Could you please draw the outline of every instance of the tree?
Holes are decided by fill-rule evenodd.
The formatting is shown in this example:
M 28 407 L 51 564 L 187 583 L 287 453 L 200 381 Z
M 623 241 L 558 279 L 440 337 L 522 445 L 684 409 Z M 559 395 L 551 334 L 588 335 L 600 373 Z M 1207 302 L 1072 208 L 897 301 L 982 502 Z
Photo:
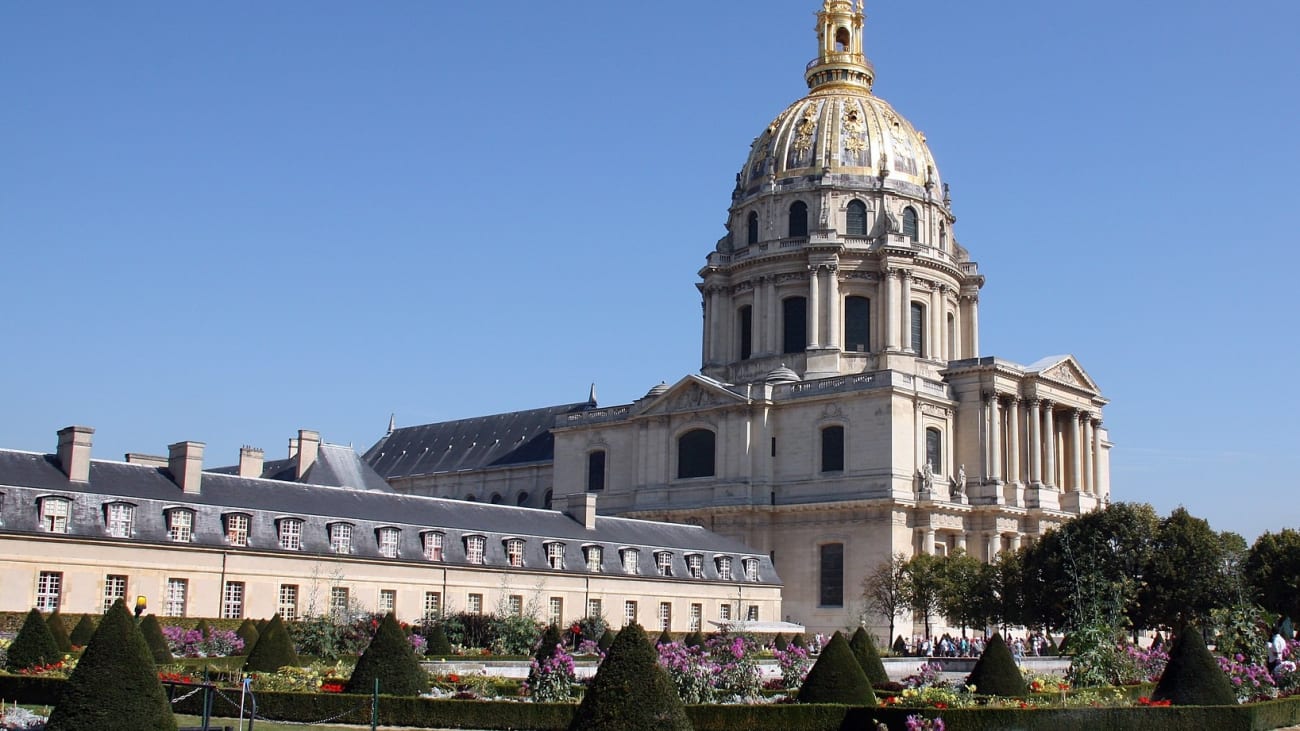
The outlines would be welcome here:
M 603 652 L 607 654 L 617 636 L 617 632 L 611 628 L 602 633 L 597 643 L 597 647 Z
M 1237 701 L 1231 682 L 1206 647 L 1199 627 L 1189 624 L 1175 639 L 1166 668 L 1152 695 L 1153 700 L 1169 700 L 1174 705 L 1235 705 Z
M 247 655 L 255 645 L 259 637 L 259 633 L 255 623 L 250 619 L 245 618 L 236 631 L 236 635 L 242 639 L 244 644 L 240 654 Z
M 244 667 L 244 671 L 265 672 L 274 672 L 284 666 L 298 666 L 300 662 L 290 637 L 278 612 L 269 622 L 264 631 L 260 632 L 257 644 L 249 651 Z
M 957 623 L 962 629 L 963 637 L 967 627 L 983 627 L 988 625 L 993 614 L 996 595 L 992 590 L 996 571 L 994 567 L 976 559 L 963 549 L 958 549 L 940 560 L 942 579 L 939 607 L 948 621 Z
M 907 578 L 904 568 L 908 559 L 901 553 L 897 553 L 874 567 L 863 580 L 863 597 L 867 610 L 888 618 L 890 638 L 895 635 L 895 620 L 903 615 L 908 607 L 906 588 Z
M 379 692 L 387 695 L 414 696 L 428 690 L 429 682 L 428 676 L 415 656 L 410 643 L 397 621 L 394 614 L 390 612 L 381 620 L 369 645 L 359 659 L 346 687 L 347 693 L 371 693 L 378 679 Z
M 28 668 L 57 662 L 62 656 L 48 626 L 37 609 L 31 609 L 28 614 L 19 632 L 9 646 L 6 661 L 6 668 L 14 672 Z
M 870 682 L 842 634 L 836 631 L 824 649 L 806 677 L 798 693 L 798 702 L 803 703 L 827 703 L 876 706 L 876 698 Z
M 74 628 L 70 636 L 70 642 L 75 646 L 80 647 L 84 647 L 88 644 L 94 633 L 95 629 L 95 623 L 88 615 L 83 614 Z
M 995 633 L 988 643 L 972 671 L 967 679 L 967 684 L 974 686 L 979 694 L 1015 697 L 1028 695 L 1028 687 L 1009 649 L 1000 633 Z
M 1266 532 L 1253 543 L 1245 563 L 1245 572 L 1261 605 L 1269 611 L 1283 616 L 1300 617 L 1300 531 L 1288 528 L 1278 533 Z
M 118 599 L 104 616 L 81 657 L 47 723 L 46 731 L 79 731 L 85 729 L 108 731 L 135 731 L 139 729 L 174 731 L 177 727 L 170 705 L 159 679 L 151 651 L 122 599 Z
M 49 628 L 57 646 L 60 652 L 65 653 L 71 652 L 72 648 L 72 644 L 65 624 L 59 611 L 56 608 L 46 619 L 46 623 Z
M 1211 609 L 1225 605 L 1229 598 L 1224 570 L 1224 543 L 1205 520 L 1193 517 L 1181 506 L 1160 522 L 1143 575 L 1144 584 L 1138 590 L 1139 603 L 1136 625 L 1147 627 L 1165 626 L 1179 631 L 1189 622 L 1201 623 L 1209 619 Z
M 879 653 L 870 634 L 863 627 L 859 627 L 854 634 L 849 642 L 850 648 L 868 680 L 873 686 L 880 685 L 890 682 Z
M 904 570 L 905 581 L 904 592 L 908 607 L 923 620 L 926 636 L 931 636 L 931 618 L 941 613 L 941 600 L 944 584 L 942 561 L 938 557 L 924 553 L 918 553 L 905 563 Z
M 693 728 L 675 688 L 663 668 L 659 666 L 656 652 L 640 625 L 633 623 L 623 628 L 611 645 L 607 657 L 601 664 L 573 717 L 568 731 L 689 731 Z
M 140 621 L 139 629 L 149 648 L 156 663 L 161 665 L 171 663 L 174 659 L 157 618 L 154 614 L 148 614 Z
M 426 656 L 448 656 L 452 654 L 452 650 L 445 632 L 440 624 L 436 624 L 429 633 L 428 640 L 428 644 L 425 652 Z
M 546 627 L 534 654 L 534 658 L 537 667 L 529 669 L 528 681 L 531 688 L 536 683 L 536 674 L 540 668 L 544 666 L 545 662 L 555 656 L 557 651 L 557 646 L 561 645 L 563 641 L 560 630 L 553 624 Z
M 991 623 L 1005 627 L 1009 625 L 1039 625 L 1039 622 L 1031 621 L 1031 612 L 1026 609 L 1025 590 L 1025 557 L 1029 549 L 1023 546 L 1018 550 L 1000 552 L 991 567 L 991 578 L 989 619 Z

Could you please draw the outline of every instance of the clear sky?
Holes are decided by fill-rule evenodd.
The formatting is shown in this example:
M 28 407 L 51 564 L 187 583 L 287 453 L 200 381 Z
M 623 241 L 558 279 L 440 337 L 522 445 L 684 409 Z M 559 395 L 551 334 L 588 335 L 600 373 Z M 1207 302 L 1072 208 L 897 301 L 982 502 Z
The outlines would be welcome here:
M 0 2 L 0 383 L 0 447 L 52 452 L 57 428 L 74 423 L 96 427 L 94 456 L 119 460 L 127 450 L 157 454 L 183 438 L 207 442 L 207 465 L 233 464 L 243 443 L 280 457 L 299 427 L 363 450 L 383 434 L 391 412 L 405 425 L 583 400 L 594 381 L 602 404 L 625 403 L 699 368 L 700 310 L 696 273 L 722 232 L 731 190 L 752 138 L 805 90 L 801 71 L 816 52 L 813 19 L 821 0 L 761 0 L 337 2 L 330 0 L 259 2 Z M 1092 2 L 871 0 L 865 43 L 877 70 L 876 91 L 927 135 L 960 219 L 953 231 L 989 278 L 981 297 L 982 353 L 1027 363 L 1049 354 L 1072 352 L 1107 394 L 1115 498 L 1152 502 L 1162 514 L 1179 505 L 1245 537 L 1300 524 L 1296 295 L 1300 93 L 1300 4 L 1293 0 Z

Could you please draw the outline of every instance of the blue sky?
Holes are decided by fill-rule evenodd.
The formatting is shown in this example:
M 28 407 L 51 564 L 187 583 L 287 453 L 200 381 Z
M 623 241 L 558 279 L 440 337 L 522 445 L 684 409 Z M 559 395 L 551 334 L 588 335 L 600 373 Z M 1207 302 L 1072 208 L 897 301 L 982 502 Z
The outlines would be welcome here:
M 94 425 L 96 457 L 159 452 L 182 438 L 207 442 L 207 465 L 235 463 L 241 443 L 281 456 L 298 427 L 363 449 L 381 436 L 391 412 L 405 425 L 582 400 L 594 380 L 602 403 L 625 403 L 699 368 L 700 312 L 695 275 L 722 230 L 733 181 L 754 136 L 805 90 L 801 71 L 816 50 L 812 24 L 819 0 L 400 2 L 283 1 L 274 3 L 0 3 L 0 307 L 6 315 L 0 373 L 0 446 L 52 452 L 58 427 Z M 876 91 L 925 133 L 954 198 L 955 234 L 988 276 L 981 313 L 982 352 L 1022 362 L 1073 352 L 1112 401 L 1104 416 L 1113 440 L 1113 488 L 1118 499 L 1152 502 L 1163 514 L 1178 505 L 1248 537 L 1300 523 L 1296 304 L 1285 274 L 1300 265 L 1294 213 L 1300 157 L 1297 140 L 1300 4 L 1291 0 L 1073 3 L 1014 0 L 996 3 L 875 0 L 868 5 L 867 50 L 877 69 Z

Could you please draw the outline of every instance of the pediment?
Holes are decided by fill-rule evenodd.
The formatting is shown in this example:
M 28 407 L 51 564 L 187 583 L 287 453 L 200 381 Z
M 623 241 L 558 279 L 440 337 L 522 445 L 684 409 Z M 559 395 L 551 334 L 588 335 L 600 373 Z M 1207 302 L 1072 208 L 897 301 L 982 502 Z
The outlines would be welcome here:
M 1087 390 L 1100 395 L 1100 389 L 1072 355 L 1064 355 L 1041 360 L 1030 367 L 1029 371 L 1035 373 L 1041 378 L 1059 383 L 1070 387 Z
M 695 375 L 688 375 L 657 397 L 642 413 L 651 415 L 689 412 L 736 404 L 745 402 L 745 398 L 727 389 L 716 383 Z

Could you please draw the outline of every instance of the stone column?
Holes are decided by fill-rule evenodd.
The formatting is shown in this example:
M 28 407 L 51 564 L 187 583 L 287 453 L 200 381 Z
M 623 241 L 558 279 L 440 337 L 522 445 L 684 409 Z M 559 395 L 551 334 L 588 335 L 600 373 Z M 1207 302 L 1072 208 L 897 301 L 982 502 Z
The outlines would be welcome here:
M 990 531 L 987 536 L 986 557 L 987 562 L 991 563 L 996 559 L 1001 547 L 1000 534 L 995 531 Z
M 1056 439 L 1053 415 L 1053 403 L 1045 398 L 1042 402 L 1044 423 L 1043 432 L 1044 453 L 1043 482 L 1046 485 L 1056 486 Z
M 1091 430 L 1091 414 L 1082 411 L 1081 421 L 1082 436 L 1080 442 L 1083 478 L 1079 488 L 1080 492 L 1092 493 L 1092 461 L 1089 455 L 1092 441 Z
M 826 346 L 835 349 L 840 348 L 841 336 L 840 315 L 842 308 L 838 280 L 837 265 L 831 264 L 827 266 L 828 277 L 826 317 L 827 325 L 827 335 L 824 342 Z
M 1028 399 L 1029 410 L 1026 421 L 1028 429 L 1028 442 L 1027 449 L 1029 476 L 1029 484 L 1042 485 L 1041 461 L 1042 449 L 1040 403 L 1039 399 Z
M 1019 437 L 1020 423 L 1019 406 L 1020 400 L 1013 395 L 1008 402 L 1007 430 L 1008 440 L 1006 473 L 1008 483 L 1021 483 L 1020 464 L 1020 441 Z
M 1071 443 L 1071 489 L 1077 492 L 1083 492 L 1082 469 L 1082 458 L 1083 448 L 1080 427 L 1080 412 L 1076 409 L 1070 411 L 1070 431 L 1069 435 Z
M 1091 419 L 1092 429 L 1092 442 L 1093 448 L 1092 461 L 1093 465 L 1092 472 L 1092 490 L 1093 494 L 1100 497 L 1102 493 L 1102 464 L 1101 460 L 1102 452 L 1101 430 L 1102 422 L 1099 417 L 1095 416 Z
M 927 528 L 923 529 L 922 548 L 923 552 L 930 555 L 934 555 L 935 551 L 935 532 L 933 528 Z
M 806 347 L 810 349 L 818 347 L 820 340 L 819 335 L 820 323 L 819 300 L 819 288 L 818 283 L 820 271 L 820 266 L 811 264 L 808 268 L 809 276 L 809 290 L 807 302 L 807 340 Z
M 777 292 L 775 275 L 770 275 L 765 278 L 765 283 L 768 293 L 766 304 L 767 308 L 766 329 L 766 352 L 770 355 L 780 354 L 782 347 L 780 340 L 778 326 L 780 318 L 780 303 Z
M 926 357 L 933 359 L 941 359 L 942 323 L 942 300 L 941 285 L 936 282 L 932 284 L 929 312 L 930 325 L 928 329 L 928 339 L 929 345 L 926 351 Z
M 1010 537 L 1010 550 L 1015 551 L 1019 549 L 1021 544 L 1021 537 L 1018 532 Z
M 899 318 L 897 308 L 896 279 L 900 271 L 896 269 L 888 269 L 883 272 L 882 284 L 884 304 L 883 313 L 884 349 L 888 351 L 897 351 L 900 347 L 898 333 Z
M 956 549 L 967 550 L 967 537 L 964 530 L 956 533 Z
M 911 270 L 901 269 L 900 274 L 900 281 L 901 289 L 899 318 L 901 334 L 902 350 L 912 352 L 911 335 Z
M 967 345 L 968 357 L 975 358 L 979 357 L 979 329 L 978 306 L 978 295 L 970 295 L 969 319 L 970 337 Z
M 1001 482 L 1002 434 L 1002 423 L 1000 405 L 996 393 L 990 392 L 985 395 L 985 401 L 990 411 L 989 448 L 989 479 L 994 482 Z

